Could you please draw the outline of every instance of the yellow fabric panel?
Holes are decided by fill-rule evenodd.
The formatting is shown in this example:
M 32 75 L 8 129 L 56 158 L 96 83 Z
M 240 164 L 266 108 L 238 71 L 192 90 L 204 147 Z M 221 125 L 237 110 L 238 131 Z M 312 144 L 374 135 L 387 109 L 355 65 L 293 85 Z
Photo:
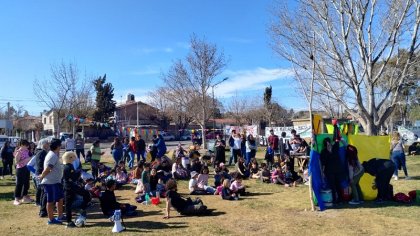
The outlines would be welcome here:
M 389 159 L 389 148 L 390 144 L 388 136 L 375 136 L 353 135 L 348 135 L 348 143 L 356 147 L 358 151 L 358 157 L 361 163 L 370 159 L 373 158 Z M 377 195 L 377 190 L 372 190 L 372 184 L 375 178 L 369 174 L 365 173 L 362 177 L 360 181 L 360 186 L 362 190 L 363 194 L 365 200 L 374 200 Z
M 321 126 L 322 128 L 322 116 L 318 114 L 313 114 L 313 128 L 314 134 L 320 134 L 322 131 Z
M 326 124 L 327 132 L 329 134 L 333 134 L 334 130 L 334 126 L 331 124 Z

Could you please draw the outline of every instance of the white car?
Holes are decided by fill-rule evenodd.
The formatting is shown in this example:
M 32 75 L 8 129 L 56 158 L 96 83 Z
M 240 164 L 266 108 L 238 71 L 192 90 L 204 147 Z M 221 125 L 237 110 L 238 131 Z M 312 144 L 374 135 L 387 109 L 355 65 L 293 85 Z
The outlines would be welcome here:
M 164 140 L 167 141 L 173 141 L 175 140 L 175 136 L 169 133 L 163 133 L 161 134 Z

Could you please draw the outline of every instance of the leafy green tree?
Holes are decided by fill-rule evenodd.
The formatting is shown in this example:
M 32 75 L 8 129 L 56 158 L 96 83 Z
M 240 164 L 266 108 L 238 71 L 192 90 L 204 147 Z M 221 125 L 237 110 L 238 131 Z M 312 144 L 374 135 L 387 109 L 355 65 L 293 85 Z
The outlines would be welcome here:
M 97 94 L 96 95 L 96 109 L 94 113 L 94 119 L 97 121 L 102 122 L 106 122 L 109 118 L 109 117 L 113 116 L 114 110 L 115 112 L 116 102 L 113 100 L 114 96 L 114 89 L 111 83 L 106 83 L 106 73 L 105 75 L 93 81 L 93 84 Z

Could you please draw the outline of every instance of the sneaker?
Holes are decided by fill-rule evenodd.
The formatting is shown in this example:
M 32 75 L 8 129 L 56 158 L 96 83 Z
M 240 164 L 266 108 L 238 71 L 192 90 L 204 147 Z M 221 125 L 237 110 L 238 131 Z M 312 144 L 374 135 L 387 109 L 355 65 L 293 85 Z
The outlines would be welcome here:
M 64 215 L 60 217 L 56 217 L 55 219 L 61 222 L 66 221 L 66 217 Z
M 410 180 L 412 178 L 410 176 L 406 176 L 405 179 L 406 180 Z
M 392 176 L 395 178 L 393 179 L 397 181 L 399 179 L 398 176 Z
M 2 176 L 0 176 L 0 179 L 3 180 L 5 178 Z
M 14 200 L 13 205 L 17 206 L 21 204 L 22 203 L 18 200 Z
M 46 212 L 40 212 L 39 215 L 39 217 L 43 218 L 48 216 Z
M 347 202 L 352 205 L 357 205 L 361 203 L 358 201 L 350 200 L 352 201 Z
M 70 223 L 69 221 L 66 225 L 66 228 L 75 228 L 76 226 L 74 222 L 72 220 Z
M 58 224 L 62 224 L 63 223 L 55 218 L 52 220 L 48 220 L 47 224 L 50 225 Z
M 24 197 L 21 201 L 21 203 L 32 203 L 34 200 L 29 197 Z

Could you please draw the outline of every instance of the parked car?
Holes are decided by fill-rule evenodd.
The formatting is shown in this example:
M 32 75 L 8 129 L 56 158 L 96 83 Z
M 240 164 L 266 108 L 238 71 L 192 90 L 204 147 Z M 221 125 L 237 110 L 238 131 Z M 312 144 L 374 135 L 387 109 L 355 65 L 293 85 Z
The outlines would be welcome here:
M 8 136 L 4 135 L 0 135 L 0 148 L 3 147 L 4 143 L 8 140 Z
M 160 134 L 162 135 L 164 140 L 167 141 L 173 141 L 175 140 L 175 136 L 169 133 L 164 133 Z
M 17 147 L 21 138 L 17 136 L 12 136 L 14 137 L 8 137 L 8 139 L 10 142 L 10 146 L 15 148 L 16 147 Z
M 206 139 L 216 139 L 216 136 L 220 134 L 222 134 L 222 132 L 218 131 L 211 131 L 206 134 Z

